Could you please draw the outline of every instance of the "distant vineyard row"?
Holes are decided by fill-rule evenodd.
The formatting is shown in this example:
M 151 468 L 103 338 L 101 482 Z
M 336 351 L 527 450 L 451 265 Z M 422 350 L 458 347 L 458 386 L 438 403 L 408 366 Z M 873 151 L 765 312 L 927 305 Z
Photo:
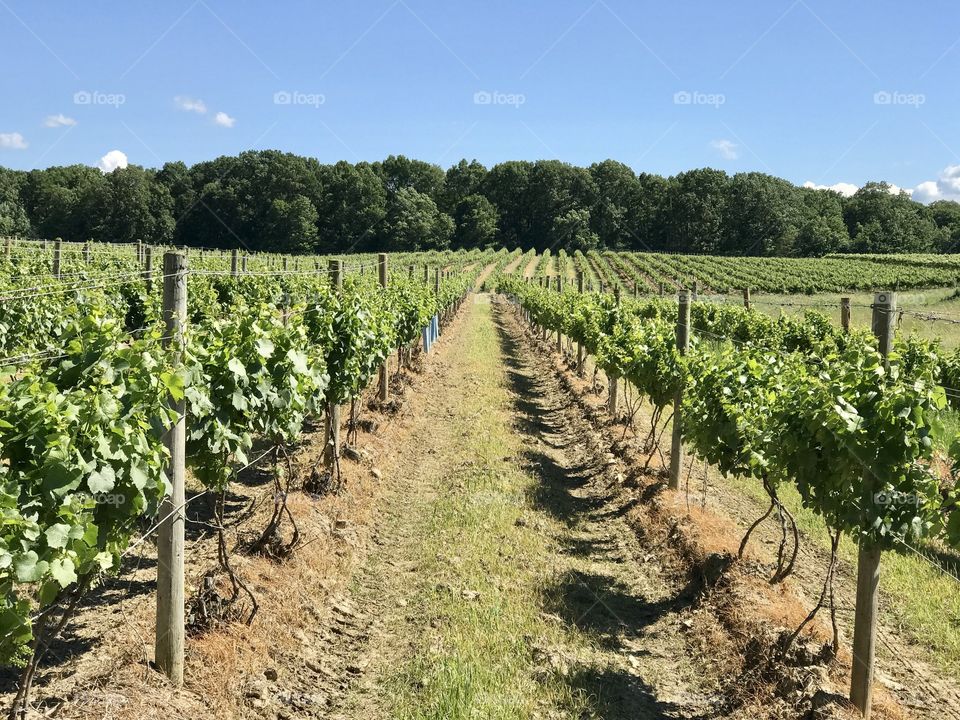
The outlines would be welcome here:
M 569 255 L 562 249 L 554 254 L 549 249 L 538 255 L 532 250 L 504 270 L 505 274 L 523 274 L 536 277 L 559 275 L 571 283 L 581 271 L 588 287 L 620 288 L 623 293 L 656 294 L 662 289 L 667 293 L 698 283 L 704 292 L 727 294 L 748 288 L 758 292 L 792 294 L 810 294 L 822 292 L 865 291 L 885 288 L 910 289 L 954 286 L 960 281 L 960 255 L 848 255 L 819 258 L 777 258 L 710 256 L 604 251 L 575 252 Z

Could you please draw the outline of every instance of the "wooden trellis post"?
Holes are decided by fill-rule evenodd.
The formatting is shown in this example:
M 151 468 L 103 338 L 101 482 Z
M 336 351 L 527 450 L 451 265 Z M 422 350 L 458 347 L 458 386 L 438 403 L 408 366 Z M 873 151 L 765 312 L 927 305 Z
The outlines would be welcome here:
M 326 443 L 324 451 L 324 457 L 325 465 L 333 472 L 340 453 L 340 435 L 341 411 L 339 403 L 328 403 L 326 417 Z M 342 287 L 342 262 L 338 259 L 330 259 L 328 268 L 330 283 L 335 293 L 340 294 Z
M 157 603 L 155 657 L 156 664 L 170 679 L 175 686 L 182 686 L 184 667 L 184 602 L 185 452 L 185 400 L 170 398 L 170 406 L 180 419 L 169 430 L 165 438 L 169 457 L 166 475 L 172 489 L 161 504 L 159 512 L 161 520 L 157 536 L 158 567 L 157 572 Z M 163 312 L 166 328 L 164 344 L 174 357 L 174 365 L 180 361 L 187 306 L 187 258 L 179 253 L 166 253 L 164 257 L 164 279 Z
M 557 352 L 563 355 L 562 340 L 562 332 L 558 327 L 557 334 Z M 558 293 L 562 293 L 562 277 L 559 275 L 557 275 L 556 280 L 556 290 Z
M 389 398 L 389 384 L 388 363 L 385 359 L 379 369 L 379 399 L 381 403 L 386 403 Z M 388 258 L 386 253 L 380 253 L 378 256 L 378 261 L 379 283 L 385 292 L 388 284 Z
M 584 363 L 584 350 L 582 342 L 578 341 L 577 344 L 577 372 L 582 374 Z M 584 275 L 582 271 L 577 271 L 577 290 L 579 294 L 583 294 L 584 290 Z
M 153 249 L 150 245 L 145 248 L 144 263 L 144 276 L 146 289 L 148 293 L 152 292 L 153 286 Z
M 669 485 L 671 489 L 678 490 L 680 486 L 680 480 L 683 458 L 682 431 L 682 406 L 683 394 L 682 389 L 678 389 L 674 397 L 672 444 L 671 449 Z M 689 347 L 690 305 L 690 293 L 686 290 L 679 292 L 678 317 L 676 332 L 677 346 L 681 354 L 685 355 Z
M 857 583 L 853 646 L 853 663 L 851 679 L 850 701 L 859 709 L 865 720 L 871 718 L 876 641 L 876 631 L 879 597 L 881 551 L 879 546 L 867 540 L 861 540 L 858 553 Z M 894 317 L 897 305 L 896 292 L 880 292 L 875 294 L 873 307 L 872 328 L 878 342 L 878 349 L 886 360 L 892 349 L 894 334 Z M 867 485 L 872 487 L 872 479 L 867 479 Z
M 60 279 L 61 277 L 62 244 L 62 239 L 57 238 L 54 245 L 53 258 L 52 273 L 55 278 Z

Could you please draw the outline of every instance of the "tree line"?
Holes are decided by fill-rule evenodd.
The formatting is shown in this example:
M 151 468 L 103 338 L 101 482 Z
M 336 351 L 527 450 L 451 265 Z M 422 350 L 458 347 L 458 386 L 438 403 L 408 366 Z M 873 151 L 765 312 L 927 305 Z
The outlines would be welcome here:
M 21 172 L 0 167 L 0 234 L 82 241 L 144 242 L 219 248 L 243 247 L 261 251 L 327 253 L 418 250 L 499 246 L 580 250 L 598 248 L 740 255 L 814 256 L 832 252 L 949 252 L 960 246 L 960 204 L 944 200 L 925 206 L 879 182 L 870 182 L 849 198 L 828 190 L 799 187 L 781 178 L 754 171 L 730 175 L 718 169 L 695 169 L 669 177 L 634 171 L 625 164 L 609 159 L 584 168 L 554 160 L 502 162 L 488 169 L 479 162 L 463 160 L 449 168 L 397 155 L 377 162 L 323 164 L 315 159 L 277 151 L 250 151 L 188 166 L 174 161 L 157 170 L 132 165 L 107 174 L 82 164 Z

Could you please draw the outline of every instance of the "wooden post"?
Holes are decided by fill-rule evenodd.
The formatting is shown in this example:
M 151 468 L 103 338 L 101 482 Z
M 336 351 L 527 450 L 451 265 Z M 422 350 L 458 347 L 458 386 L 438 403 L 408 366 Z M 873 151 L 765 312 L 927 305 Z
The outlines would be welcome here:
M 665 286 L 663 281 L 659 282 L 659 297 L 662 297 L 661 298 L 665 296 Z
M 669 487 L 677 491 L 680 487 L 680 480 L 683 458 L 682 433 L 682 404 L 683 394 L 681 388 L 676 393 L 674 401 L 672 442 L 671 450 Z M 679 293 L 678 317 L 676 331 L 677 346 L 681 354 L 685 355 L 689 347 L 690 305 L 690 295 L 688 291 L 684 290 Z
M 341 418 L 340 405 L 336 403 L 328 403 L 325 432 L 326 443 L 324 451 L 324 461 L 327 468 L 333 473 L 340 453 L 340 430 Z M 342 262 L 338 259 L 330 259 L 328 267 L 330 284 L 335 293 L 339 295 L 342 289 Z
M 695 280 L 692 285 L 692 294 L 691 301 L 694 302 L 698 301 L 700 288 L 699 281 Z
M 233 248 L 231 255 L 231 276 L 236 277 L 238 274 L 238 250 Z
M 634 281 L 634 290 L 633 295 L 634 299 L 639 299 L 640 291 L 640 286 L 638 281 Z
M 282 271 L 287 273 L 288 269 L 288 258 L 284 255 L 282 262 Z
M 851 310 L 851 300 L 848 296 L 841 298 L 841 314 L 840 312 L 841 325 L 844 332 L 849 333 L 850 328 Z
M 158 568 L 157 573 L 157 603 L 155 657 L 156 664 L 170 679 L 176 687 L 183 684 L 184 658 L 184 601 L 185 451 L 185 400 L 170 398 L 170 407 L 180 418 L 165 435 L 169 458 L 166 474 L 172 490 L 162 502 L 159 510 L 160 522 L 157 537 Z M 170 350 L 175 365 L 180 362 L 187 305 L 187 257 L 178 253 L 165 253 L 164 258 L 163 315 L 166 327 L 164 345 Z
M 146 289 L 148 294 L 152 292 L 153 286 L 153 249 L 150 245 L 145 248 L 144 267 L 144 274 Z
M 584 362 L 584 351 L 582 343 L 578 341 L 577 346 L 577 372 L 582 374 Z M 584 275 L 582 271 L 577 271 L 577 290 L 579 294 L 583 294 L 584 290 Z
M 244 253 L 241 260 L 241 270 L 244 275 L 248 272 L 248 256 Z
M 429 281 L 429 265 L 425 263 L 424 266 L 424 272 L 423 281 L 426 285 Z
M 618 408 L 618 397 L 619 379 L 614 375 L 610 374 L 608 378 L 608 411 L 615 422 L 617 418 Z M 614 285 L 614 293 L 615 303 L 619 306 L 621 302 L 621 289 L 620 285 Z
M 558 327 L 557 334 L 557 343 L 556 347 L 559 354 L 563 355 L 562 340 L 562 332 Z M 562 293 L 562 276 L 558 274 L 556 277 L 556 290 L 558 293 Z
M 60 279 L 61 277 L 62 240 L 57 237 L 54 247 L 52 273 L 55 278 Z
M 743 303 L 745 309 L 750 310 L 751 308 L 751 288 L 747 287 L 743 289 Z
M 144 246 L 142 240 L 137 240 L 137 260 L 138 264 L 142 264 L 144 261 Z
M 859 547 L 853 645 L 853 665 L 851 679 L 850 699 L 866 720 L 870 718 L 872 710 L 873 681 L 876 644 L 876 628 L 878 611 L 881 551 L 879 547 L 866 540 L 861 540 Z M 892 349 L 894 334 L 893 324 L 897 305 L 896 292 L 880 292 L 875 294 L 873 308 L 872 329 L 877 338 L 879 350 L 886 360 Z M 873 485 L 868 477 L 866 485 Z
M 5 258 L 8 262 L 10 260 L 11 256 L 12 239 L 8 237 L 5 241 Z
M 88 240 L 84 245 L 84 260 L 85 264 L 90 264 L 92 260 L 92 255 L 91 242 Z
M 412 279 L 414 275 L 415 271 L 415 266 L 412 264 L 410 264 L 408 270 L 408 277 Z
M 389 383 L 388 364 L 385 359 L 379 369 L 379 399 L 381 403 L 386 403 L 389 398 Z M 378 256 L 378 263 L 379 283 L 385 293 L 388 283 L 388 257 L 386 253 L 380 253 Z

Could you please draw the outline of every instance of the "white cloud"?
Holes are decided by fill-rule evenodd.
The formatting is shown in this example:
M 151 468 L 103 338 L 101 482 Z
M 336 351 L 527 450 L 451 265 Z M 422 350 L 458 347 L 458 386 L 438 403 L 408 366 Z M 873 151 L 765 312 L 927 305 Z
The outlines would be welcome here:
M 53 128 L 74 126 L 78 123 L 76 120 L 61 113 L 54 115 L 50 115 L 45 118 L 43 125 L 48 128 Z
M 126 154 L 118 150 L 111 150 L 101 158 L 98 164 L 98 168 L 105 173 L 109 173 L 119 168 L 126 168 L 128 165 L 128 159 Z
M 810 180 L 803 183 L 803 187 L 806 188 L 824 190 L 831 190 L 837 192 L 846 197 L 850 197 L 860 188 L 856 185 L 851 183 L 839 182 L 829 186 L 816 184 Z
M 950 200 L 960 202 L 960 165 L 949 165 L 941 172 L 936 180 L 925 181 L 918 184 L 914 191 L 913 197 L 920 202 L 929 203 L 939 200 Z
M 28 145 L 23 136 L 17 132 L 11 133 L 0 133 L 0 149 L 4 149 L 23 150 L 27 149 Z
M 709 145 L 714 149 L 718 151 L 722 158 L 729 160 L 737 159 L 738 157 L 737 145 L 728 139 L 721 139 L 717 140 L 712 140 Z
M 176 96 L 174 99 L 176 106 L 181 110 L 189 112 L 194 112 L 200 114 L 204 114 L 208 111 L 205 103 L 201 100 L 185 96 Z
M 224 112 L 217 112 L 215 116 L 214 121 L 217 125 L 228 128 L 232 128 L 237 120 Z
M 936 181 L 926 181 L 917 185 L 913 192 L 913 198 L 919 202 L 927 204 L 943 198 Z
M 837 192 L 845 197 L 849 197 L 855 194 L 861 188 L 853 183 L 839 182 L 832 185 L 825 185 L 817 184 L 811 181 L 807 181 L 802 184 L 804 188 L 823 190 L 829 190 Z M 911 189 L 907 189 L 891 184 L 888 190 L 889 194 L 897 195 L 902 191 L 910 195 L 915 191 Z

